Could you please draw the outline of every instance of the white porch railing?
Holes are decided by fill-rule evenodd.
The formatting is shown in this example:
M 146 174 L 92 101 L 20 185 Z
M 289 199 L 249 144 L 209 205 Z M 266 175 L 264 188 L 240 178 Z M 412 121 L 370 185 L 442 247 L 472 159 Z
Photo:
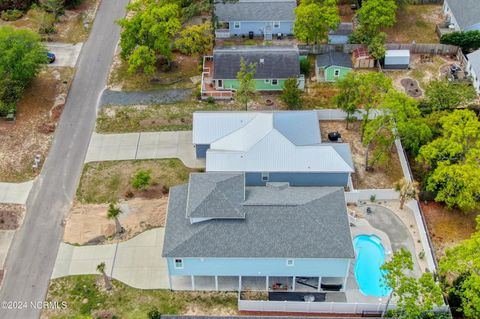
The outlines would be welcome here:
M 361 314 L 367 312 L 382 312 L 385 307 L 385 303 L 354 303 L 332 302 L 310 302 L 288 301 L 274 301 L 252 300 L 238 300 L 238 307 L 239 311 L 245 311 L 280 312 L 293 312 L 316 313 L 331 313 L 354 314 Z M 396 305 L 390 304 L 388 309 L 394 309 Z
M 228 38 L 230 37 L 230 33 L 228 29 L 219 29 L 215 30 L 215 37 L 218 38 Z

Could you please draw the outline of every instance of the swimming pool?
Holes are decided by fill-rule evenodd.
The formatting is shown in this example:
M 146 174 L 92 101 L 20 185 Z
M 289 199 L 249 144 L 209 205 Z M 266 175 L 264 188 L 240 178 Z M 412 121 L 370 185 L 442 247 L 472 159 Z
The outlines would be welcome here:
M 385 251 L 380 239 L 376 236 L 370 235 L 361 235 L 354 238 L 354 245 L 357 256 L 356 262 L 354 270 L 355 276 L 360 288 L 360 291 L 364 294 L 368 296 L 384 297 L 390 293 L 390 288 L 381 285 L 383 279 L 382 275 L 383 271 L 379 267 L 384 263 L 385 257 Z

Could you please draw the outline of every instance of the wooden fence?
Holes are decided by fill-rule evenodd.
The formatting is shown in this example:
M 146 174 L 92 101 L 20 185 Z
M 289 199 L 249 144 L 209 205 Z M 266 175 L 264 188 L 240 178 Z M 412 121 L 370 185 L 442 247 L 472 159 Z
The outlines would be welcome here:
M 390 43 L 385 45 L 387 50 L 409 50 L 413 54 L 423 54 L 446 55 L 456 55 L 460 49 L 459 47 L 451 45 L 439 44 L 418 44 L 414 43 L 406 44 L 400 44 Z M 346 53 L 350 54 L 357 48 L 361 47 L 365 47 L 365 45 L 359 44 L 322 44 L 318 45 L 299 45 L 298 47 L 302 55 L 303 54 L 321 54 L 326 53 L 332 51 L 337 51 Z

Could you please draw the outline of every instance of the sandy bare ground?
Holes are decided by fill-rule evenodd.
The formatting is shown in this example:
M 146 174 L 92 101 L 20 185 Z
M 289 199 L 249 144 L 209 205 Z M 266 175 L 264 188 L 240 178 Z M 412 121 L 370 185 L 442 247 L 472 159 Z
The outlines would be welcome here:
M 350 123 L 347 131 L 345 121 L 320 121 L 322 140 L 327 142 L 328 138 L 328 132 L 338 131 L 341 135 L 344 142 L 350 144 L 355 171 L 352 175 L 353 186 L 357 189 L 371 189 L 393 188 L 396 182 L 403 176 L 397 152 L 395 147 L 389 157 L 390 161 L 382 165 L 376 165 L 373 171 L 369 172 L 365 171 L 365 155 L 366 149 L 360 141 L 360 122 Z
M 71 244 L 106 243 L 110 242 L 118 238 L 113 238 L 115 234 L 115 222 L 106 217 L 108 208 L 108 204 L 83 204 L 75 202 L 68 215 L 65 221 L 65 226 L 64 241 Z M 149 199 L 137 198 L 126 201 L 123 201 L 118 204 L 123 212 L 120 217 L 120 223 L 125 229 L 125 233 L 121 235 L 118 239 L 123 240 L 127 240 L 148 229 L 165 226 L 165 224 L 168 196 L 157 199 Z

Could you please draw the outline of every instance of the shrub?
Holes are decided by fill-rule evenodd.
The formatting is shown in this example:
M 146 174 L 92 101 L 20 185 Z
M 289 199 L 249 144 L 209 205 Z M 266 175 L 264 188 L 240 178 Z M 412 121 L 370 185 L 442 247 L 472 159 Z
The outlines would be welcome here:
M 375 202 L 376 198 L 376 196 L 377 195 L 373 194 L 370 196 L 370 200 L 371 202 Z
M 215 104 L 215 99 L 211 96 L 209 96 L 206 100 L 207 103 L 213 105 L 211 104 Z
M 459 32 L 454 32 L 443 35 L 439 41 L 443 44 L 448 44 L 458 46 L 462 48 L 462 50 L 466 52 L 480 48 L 480 30 L 471 30 L 473 31 Z
M 308 59 L 303 59 L 301 60 L 300 61 L 300 70 L 301 72 L 305 77 L 309 77 L 311 73 L 311 65 Z
M 23 11 L 15 9 L 10 9 L 12 10 L 6 10 L 1 12 L 0 17 L 2 20 L 7 21 L 14 21 L 20 19 L 23 15 L 24 14 Z
M 56 18 L 55 14 L 47 12 L 40 8 L 37 7 L 30 10 L 28 14 L 33 21 L 37 30 L 41 34 L 50 34 L 55 32 L 55 25 Z
M 283 92 L 281 96 L 282 101 L 286 103 L 289 110 L 295 110 L 300 108 L 301 104 L 301 91 L 298 87 L 297 79 L 295 78 L 290 78 L 285 81 L 285 86 Z
M 31 4 L 32 4 L 33 0 L 0 0 L 0 11 L 12 9 L 23 10 L 27 9 Z
M 147 170 L 139 170 L 134 176 L 132 180 L 132 185 L 135 189 L 140 190 L 144 190 L 150 185 L 151 181 L 151 171 Z
M 152 310 L 148 312 L 148 318 L 151 319 L 160 319 L 161 317 L 161 313 L 156 309 L 152 309 Z

